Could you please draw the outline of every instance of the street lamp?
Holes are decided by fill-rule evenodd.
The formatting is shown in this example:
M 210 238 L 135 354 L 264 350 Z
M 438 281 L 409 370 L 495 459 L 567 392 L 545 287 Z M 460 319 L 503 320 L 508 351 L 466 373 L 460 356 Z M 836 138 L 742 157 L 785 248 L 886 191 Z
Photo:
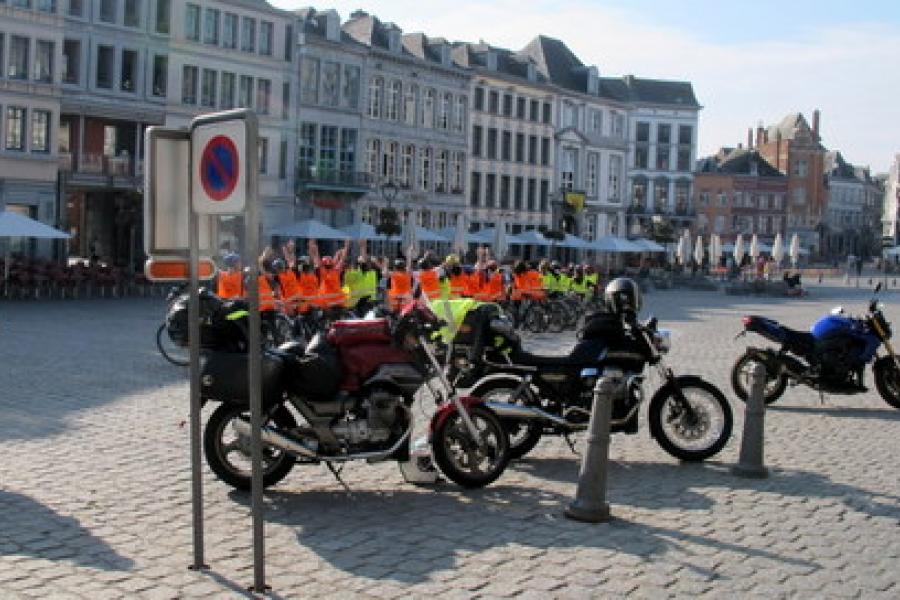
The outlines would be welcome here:
M 397 211 L 393 208 L 392 203 L 397 197 L 399 190 L 396 184 L 391 179 L 381 186 L 381 194 L 387 205 L 387 207 L 381 209 L 379 216 L 379 221 L 376 227 L 376 233 L 387 236 L 388 247 L 391 248 L 391 237 L 394 235 L 399 235 L 401 231 Z

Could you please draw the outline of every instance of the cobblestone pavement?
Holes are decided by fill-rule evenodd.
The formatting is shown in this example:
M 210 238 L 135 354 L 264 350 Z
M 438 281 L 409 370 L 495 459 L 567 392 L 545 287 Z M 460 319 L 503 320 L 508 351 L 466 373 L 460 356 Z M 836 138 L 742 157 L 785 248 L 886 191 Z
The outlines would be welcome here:
M 872 391 L 864 396 L 820 398 L 808 390 L 796 388 L 767 413 L 766 459 L 773 473 L 769 480 L 742 480 L 729 474 L 739 449 L 743 406 L 734 400 L 727 381 L 730 365 L 747 341 L 733 341 L 743 312 L 760 312 L 801 328 L 837 303 L 861 312 L 866 296 L 862 290 L 815 286 L 811 298 L 787 301 L 732 297 L 719 293 L 658 292 L 647 295 L 647 308 L 674 330 L 672 362 L 677 371 L 697 373 L 716 383 L 732 400 L 736 418 L 734 438 L 717 458 L 705 464 L 683 465 L 667 456 L 648 436 L 644 414 L 639 435 L 613 437 L 609 482 L 614 521 L 590 526 L 561 517 L 574 492 L 579 462 L 559 439 L 545 439 L 529 459 L 516 463 L 493 487 L 468 493 L 448 483 L 431 490 L 404 484 L 396 465 L 349 465 L 344 475 L 354 492 L 348 497 L 323 467 L 299 468 L 267 495 L 267 578 L 277 597 L 447 597 L 802 597 L 899 598 L 900 480 L 896 471 L 900 416 Z M 5 598 L 169 598 L 242 597 L 253 576 L 248 495 L 232 491 L 204 469 L 208 573 L 190 573 L 190 510 L 185 370 L 167 365 L 156 353 L 153 337 L 162 309 L 161 299 L 0 303 L 0 597 Z M 533 340 L 535 349 L 563 350 L 573 341 L 570 335 Z M 886 295 L 888 317 L 900 324 L 895 291 Z

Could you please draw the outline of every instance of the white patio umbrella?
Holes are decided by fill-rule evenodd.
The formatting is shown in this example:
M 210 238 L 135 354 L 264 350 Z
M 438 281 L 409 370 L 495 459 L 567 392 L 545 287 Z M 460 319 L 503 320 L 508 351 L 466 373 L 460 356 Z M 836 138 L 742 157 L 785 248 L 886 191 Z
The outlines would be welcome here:
M 539 231 L 532 229 L 523 232 L 517 235 L 508 236 L 508 243 L 514 245 L 519 245 L 550 246 L 551 242 L 545 238 Z
M 694 248 L 694 259 L 697 266 L 699 267 L 703 264 L 704 252 L 704 248 L 703 239 L 702 235 L 698 235 L 696 241 Z
M 795 269 L 799 261 L 800 255 L 800 243 L 798 235 L 794 233 L 791 240 L 789 256 L 790 256 L 791 262 Z
M 776 264 L 779 268 L 784 258 L 784 246 L 782 238 L 781 233 L 777 233 L 773 243 L 771 255 Z
M 386 236 L 377 233 L 375 227 L 370 224 L 362 222 L 340 228 L 340 230 L 346 234 L 346 237 L 356 240 L 387 240 Z
M 637 238 L 628 241 L 635 246 L 640 248 L 640 251 L 645 252 L 657 253 L 660 252 L 665 252 L 665 247 L 651 240 L 644 238 Z M 599 238 L 601 239 L 594 243 L 597 244 L 605 238 Z M 615 238 L 619 240 L 624 238 Z
M 734 244 L 733 257 L 737 266 L 740 267 L 745 253 L 743 236 L 742 234 L 738 234 Z
M 753 234 L 751 240 L 749 250 L 749 254 L 754 261 L 759 257 L 760 253 L 760 248 L 758 239 L 757 234 Z
M 0 212 L 0 238 L 14 238 L 18 237 L 40 239 L 70 239 L 70 234 L 54 228 L 41 222 L 20 214 L 5 210 Z M 8 241 L 6 247 L 4 266 L 4 281 L 8 281 L 10 266 L 10 247 Z
M 271 235 L 282 237 L 309 239 L 342 240 L 347 238 L 347 234 L 343 231 L 333 228 L 315 219 L 307 219 L 279 227 L 272 231 Z
M 665 251 L 662 247 L 649 240 L 642 240 L 647 243 L 638 243 L 640 240 L 629 240 L 616 236 L 604 236 L 599 238 L 590 244 L 591 249 L 601 252 L 620 253 L 643 252 L 654 252 Z
M 686 243 L 684 236 L 678 238 L 677 246 L 675 252 L 675 258 L 679 264 L 684 265 L 686 257 L 685 247 Z

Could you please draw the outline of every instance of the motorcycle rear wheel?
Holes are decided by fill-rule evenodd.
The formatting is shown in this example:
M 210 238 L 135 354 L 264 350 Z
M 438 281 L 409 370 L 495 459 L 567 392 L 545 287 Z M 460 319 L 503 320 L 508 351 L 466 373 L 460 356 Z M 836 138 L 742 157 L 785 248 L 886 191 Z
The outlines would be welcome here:
M 509 436 L 510 459 L 519 459 L 528 454 L 539 442 L 542 436 L 544 426 L 538 421 L 525 421 L 509 419 L 500 419 Z M 482 384 L 478 384 L 470 390 L 470 394 L 486 402 L 495 401 L 516 404 L 524 404 L 520 398 L 512 398 L 518 384 L 515 380 L 490 380 Z
M 750 354 L 745 352 L 734 364 L 731 373 L 731 386 L 736 396 L 745 402 L 749 396 L 749 371 L 753 364 L 762 364 Z M 784 393 L 787 386 L 787 378 L 783 375 L 775 375 L 767 369 L 767 378 L 764 390 L 764 401 L 767 405 L 776 402 Z
M 873 371 L 876 387 L 883 400 L 891 406 L 900 410 L 900 371 L 891 357 L 887 356 L 877 360 L 873 366 Z
M 454 412 L 446 417 L 433 432 L 432 452 L 435 463 L 443 474 L 459 485 L 466 488 L 480 488 L 492 483 L 503 473 L 509 460 L 509 442 L 507 434 L 496 414 L 483 406 L 474 406 L 468 409 L 469 415 L 478 430 L 486 446 L 486 451 L 482 451 L 472 440 L 459 412 Z M 486 460 L 486 468 L 481 467 Z
M 690 412 L 681 409 L 675 397 L 675 388 L 670 382 L 656 393 L 650 403 L 648 416 L 651 434 L 662 448 L 672 456 L 686 462 L 697 462 L 705 460 L 715 455 L 724 448 L 730 438 L 733 426 L 733 417 L 729 403 L 720 390 L 712 384 L 694 376 L 678 377 L 678 385 L 691 407 Z
M 250 421 L 250 412 L 247 407 L 234 404 L 220 404 L 209 418 L 204 433 L 204 450 L 207 462 L 211 470 L 224 482 L 239 490 L 251 490 L 251 468 L 250 441 L 242 439 L 227 427 L 236 419 L 243 417 Z M 296 461 L 294 457 L 283 451 L 263 446 L 263 487 L 269 487 L 279 482 L 291 471 Z M 267 424 L 275 424 L 279 429 L 288 430 L 297 427 L 294 417 L 285 407 L 280 406 Z M 231 456 L 236 456 L 241 462 L 237 463 L 232 460 Z M 230 432 L 233 438 L 226 442 L 226 437 Z

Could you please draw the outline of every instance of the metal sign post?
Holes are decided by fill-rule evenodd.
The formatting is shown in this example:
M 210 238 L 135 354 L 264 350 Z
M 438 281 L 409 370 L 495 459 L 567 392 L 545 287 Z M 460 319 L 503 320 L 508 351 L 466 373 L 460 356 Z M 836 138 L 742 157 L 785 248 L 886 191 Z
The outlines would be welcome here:
M 256 257 L 259 247 L 258 168 L 258 122 L 254 112 L 242 109 L 197 117 L 191 124 L 191 204 L 195 213 L 202 214 L 244 214 L 246 231 L 244 255 L 249 266 L 248 299 L 249 306 L 248 393 L 251 416 L 251 501 L 254 579 L 251 591 L 264 594 L 268 589 L 265 582 L 262 456 L 261 430 L 262 422 L 261 373 L 261 328 L 258 289 L 259 266 Z

